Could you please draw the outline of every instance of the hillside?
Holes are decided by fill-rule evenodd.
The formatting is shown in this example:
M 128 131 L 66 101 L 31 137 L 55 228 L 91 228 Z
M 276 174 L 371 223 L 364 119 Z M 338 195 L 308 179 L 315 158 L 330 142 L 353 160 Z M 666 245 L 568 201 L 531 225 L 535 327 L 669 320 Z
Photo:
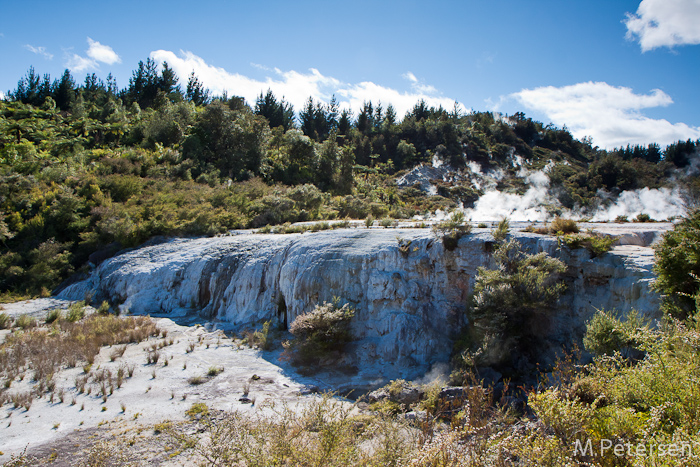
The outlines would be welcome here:
M 31 69 L 0 105 L 0 291 L 7 301 L 25 295 L 45 295 L 77 271 L 87 271 L 88 262 L 95 264 L 123 248 L 136 246 L 157 235 L 195 236 L 219 234 L 231 229 L 346 218 L 405 219 L 461 207 L 472 208 L 474 222 L 492 205 L 507 205 L 515 213 L 525 198 L 524 212 L 537 207 L 526 220 L 542 220 L 558 214 L 597 219 L 616 215 L 606 208 L 619 200 L 641 200 L 634 190 L 646 189 L 647 199 L 670 198 L 673 209 L 660 209 L 668 216 L 681 214 L 680 197 L 693 200 L 699 185 L 693 176 L 699 141 L 679 142 L 662 149 L 656 144 L 605 151 L 572 137 L 568 130 L 536 122 L 521 113 L 511 116 L 431 108 L 421 101 L 401 119 L 390 106 L 367 102 L 357 116 L 339 108 L 334 100 L 327 104 L 311 100 L 295 112 L 291 105 L 269 92 L 252 104 L 234 96 L 212 96 L 192 74 L 184 91 L 167 63 L 161 70 L 151 59 L 139 63 L 127 87 L 120 89 L 110 77 L 105 84 L 93 74 L 78 85 L 68 70 L 56 81 Z M 417 167 L 441 169 L 437 176 L 411 177 Z

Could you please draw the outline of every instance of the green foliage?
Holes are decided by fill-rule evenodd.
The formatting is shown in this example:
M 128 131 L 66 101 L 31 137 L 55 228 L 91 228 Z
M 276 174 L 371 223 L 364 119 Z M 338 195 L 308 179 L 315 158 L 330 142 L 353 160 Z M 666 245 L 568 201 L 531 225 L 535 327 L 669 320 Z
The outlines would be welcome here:
M 355 120 L 348 110 L 340 112 L 336 101 L 325 104 L 310 100 L 299 114 L 299 128 L 292 107 L 269 92 L 259 95 L 253 111 L 242 98 L 223 96 L 215 100 L 193 73 L 183 93 L 173 69 L 149 59 L 138 64 L 126 88 L 120 90 L 111 74 L 104 82 L 92 73 L 80 83 L 67 70 L 55 81 L 31 68 L 0 106 L 0 293 L 6 297 L 33 296 L 56 288 L 75 271 L 84 267 L 92 253 L 135 246 L 157 235 L 214 235 L 233 229 L 311 220 L 404 218 L 473 203 L 482 192 L 465 183 L 439 184 L 437 196 L 429 196 L 414 187 L 396 188 L 395 173 L 432 160 L 433 155 L 459 169 L 476 162 L 485 171 L 502 167 L 507 174 L 498 189 L 519 191 L 526 187 L 512 168 L 512 152 L 523 158 L 528 169 L 538 170 L 553 161 L 549 174 L 553 190 L 566 208 L 586 209 L 597 205 L 599 189 L 614 192 L 627 188 L 667 186 L 676 167 L 685 167 L 698 144 L 690 140 L 669 145 L 664 151 L 657 145 L 622 148 L 610 152 L 591 147 L 590 141 L 576 141 L 567 130 L 533 121 L 520 113 L 498 119 L 490 112 L 464 113 L 419 103 L 404 117 L 397 116 L 394 108 L 366 102 Z M 456 247 L 461 228 L 441 236 L 448 248 Z
M 675 444 L 679 448 L 684 445 L 695 447 L 698 442 L 700 396 L 694 384 L 688 384 L 699 376 L 700 338 L 696 330 L 688 328 L 677 321 L 667 321 L 655 330 L 640 325 L 638 318 L 633 316 L 630 324 L 601 312 L 589 326 L 589 335 L 599 350 L 607 352 L 633 341 L 644 353 L 640 360 L 631 362 L 618 352 L 596 358 L 584 371 L 574 371 L 571 379 L 537 394 L 531 394 L 528 403 L 538 418 L 557 438 L 561 445 L 570 447 L 578 440 L 583 443 L 590 440 L 594 446 L 600 446 L 601 440 L 624 440 L 632 445 L 654 446 Z M 634 459 L 642 465 L 693 465 L 694 459 L 688 457 L 688 449 L 679 450 L 676 456 L 660 456 L 647 451 Z M 610 450 L 601 454 L 600 449 L 595 457 L 596 464 L 607 466 L 619 465 L 623 457 L 617 456 Z M 579 461 L 592 458 L 578 457 Z
M 654 246 L 655 254 L 654 272 L 658 275 L 653 287 L 662 294 L 662 309 L 666 314 L 679 319 L 684 319 L 696 316 L 699 310 L 700 282 L 700 211 L 695 211 L 663 235 L 662 240 Z
M 217 376 L 224 371 L 224 367 L 217 367 L 213 366 L 209 368 L 207 372 L 207 376 L 211 377 L 215 377 Z
M 0 329 L 6 329 L 10 327 L 12 323 L 12 319 L 7 313 L 3 312 L 1 313 L 0 314 Z
M 207 416 L 210 411 L 208 406 L 204 403 L 199 402 L 197 403 L 193 403 L 189 409 L 187 409 L 185 413 L 188 417 L 193 418 L 198 415 Z
M 472 228 L 471 224 L 465 222 L 465 217 L 463 211 L 455 211 L 447 220 L 439 222 L 433 225 L 432 229 L 435 236 L 442 240 L 444 246 L 448 251 L 452 251 L 457 247 L 459 239 L 470 233 Z
M 577 233 L 573 234 L 567 234 L 558 236 L 558 241 L 562 244 L 572 249 L 585 248 L 589 250 L 593 257 L 599 256 L 609 251 L 618 238 L 593 232 L 591 232 L 584 234 Z
M 616 352 L 622 352 L 628 356 L 630 351 L 639 347 L 641 342 L 638 336 L 648 331 L 648 327 L 639 313 L 633 310 L 621 318 L 603 310 L 598 310 L 587 324 L 583 342 L 586 350 L 596 355 L 612 355 Z
M 496 228 L 492 232 L 493 235 L 496 242 L 503 242 L 506 238 L 509 232 L 509 222 L 508 218 L 503 218 L 498 224 Z
M 38 326 L 36 319 L 26 314 L 22 314 L 16 318 L 14 322 L 14 326 L 24 330 Z
M 549 224 L 549 229 L 550 233 L 555 234 L 563 234 L 578 233 L 580 230 L 576 221 L 571 219 L 566 219 L 557 217 Z
M 379 224 L 380 226 L 385 228 L 394 227 L 398 224 L 397 223 L 394 219 L 387 217 L 386 217 L 379 220 Z
M 75 322 L 81 320 L 85 315 L 85 307 L 86 305 L 84 301 L 78 301 L 73 303 L 69 306 L 68 311 L 65 319 L 69 322 Z
M 268 350 L 272 348 L 272 337 L 270 331 L 271 321 L 265 321 L 261 329 L 254 332 L 252 345 L 257 345 L 260 349 L 264 350 Z
M 63 316 L 62 310 L 57 308 L 57 309 L 50 310 L 47 314 L 45 321 L 48 324 L 61 320 Z
M 512 364 L 515 357 L 523 356 L 535 360 L 539 341 L 548 336 L 550 314 L 565 286 L 559 277 L 567 268 L 560 260 L 548 256 L 545 252 L 534 254 L 524 252 L 518 240 L 512 239 L 499 244 L 493 254 L 495 269 L 479 268 L 468 313 L 471 337 L 464 342 L 469 348 L 456 350 L 468 352 L 459 357 L 478 365 L 491 365 L 505 368 Z
M 109 313 L 110 307 L 109 303 L 105 300 L 100 305 L 97 311 L 99 314 L 103 314 L 104 315 Z
M 336 303 L 326 303 L 316 305 L 312 311 L 297 316 L 290 326 L 289 331 L 295 338 L 284 345 L 294 362 L 300 364 L 317 364 L 323 359 L 342 352 L 346 344 L 352 341 L 351 326 L 351 321 L 356 312 L 347 303 L 340 308 Z

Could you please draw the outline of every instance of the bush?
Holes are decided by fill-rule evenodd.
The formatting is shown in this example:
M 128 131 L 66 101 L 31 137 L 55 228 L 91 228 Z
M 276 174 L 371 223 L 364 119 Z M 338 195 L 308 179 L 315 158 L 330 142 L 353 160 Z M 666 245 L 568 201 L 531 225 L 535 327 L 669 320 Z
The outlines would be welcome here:
M 56 321 L 60 321 L 62 318 L 62 310 L 60 309 L 53 309 L 48 312 L 45 321 L 48 325 Z
M 555 234 L 559 234 L 560 232 L 563 234 L 578 233 L 580 230 L 576 221 L 571 219 L 566 219 L 558 217 L 551 222 L 549 229 L 550 233 Z
M 452 251 L 457 247 L 459 239 L 471 232 L 472 226 L 465 222 L 465 217 L 463 211 L 455 211 L 450 218 L 444 221 L 434 224 L 432 228 L 434 235 L 438 238 L 442 240 L 444 246 L 448 251 Z
M 207 381 L 206 380 L 203 376 L 199 375 L 194 375 L 196 376 L 189 377 L 187 381 L 191 385 L 198 385 L 202 384 Z
M 217 376 L 224 371 L 224 367 L 217 367 L 213 366 L 209 368 L 207 372 L 207 376 L 211 377 L 215 377 Z
M 586 234 L 566 234 L 559 237 L 560 245 L 563 244 L 572 249 L 585 248 L 589 250 L 593 257 L 602 255 L 611 249 L 617 238 L 615 237 L 594 233 L 590 233 Z
M 399 224 L 398 223 L 397 221 L 391 218 L 387 217 L 380 219 L 379 224 L 382 227 L 387 228 L 391 227 L 395 227 Z
M 269 350 L 272 346 L 272 341 L 270 331 L 271 321 L 265 321 L 261 329 L 253 333 L 251 345 L 257 345 L 260 349 L 265 350 Z
M 655 252 L 655 263 L 654 270 L 657 276 L 654 287 L 662 296 L 662 310 L 670 316 L 680 319 L 696 316 L 700 310 L 700 211 L 695 211 L 669 231 L 664 234 L 661 241 L 654 246 Z
M 509 232 L 509 222 L 508 218 L 503 218 L 498 224 L 496 228 L 491 232 L 497 242 L 502 242 L 506 237 Z
M 209 407 L 204 403 L 199 402 L 197 403 L 193 403 L 189 409 L 185 412 L 188 417 L 193 418 L 197 416 L 197 415 L 206 416 L 209 414 Z
M 85 301 L 79 301 L 73 303 L 69 306 L 67 315 L 66 320 L 70 322 L 75 322 L 81 320 L 85 315 Z
M 37 323 L 36 319 L 26 314 L 22 314 L 15 320 L 14 325 L 24 330 L 25 329 L 36 327 Z
M 586 324 L 586 333 L 583 339 L 583 343 L 586 349 L 595 355 L 611 355 L 615 352 L 621 352 L 625 355 L 629 355 L 632 350 L 637 348 L 640 344 L 638 334 L 648 329 L 639 313 L 634 310 L 630 312 L 622 319 L 604 310 L 598 310 L 591 320 Z
M 511 239 L 499 245 L 494 252 L 495 269 L 479 268 L 468 313 L 471 337 L 462 342 L 471 348 L 460 349 L 463 363 L 501 367 L 506 369 L 517 359 L 521 357 L 536 359 L 535 349 L 541 348 L 541 340 L 550 333 L 548 318 L 565 286 L 559 277 L 567 268 L 560 260 L 550 257 L 544 252 L 533 254 L 526 253 L 517 240 Z
M 110 306 L 108 302 L 106 300 L 104 301 L 103 301 L 97 311 L 99 314 L 103 314 L 104 315 L 109 313 Z
M 351 321 L 355 312 L 348 304 L 338 307 L 336 303 L 325 303 L 315 307 L 312 311 L 298 316 L 292 323 L 289 330 L 295 338 L 285 346 L 290 353 L 293 362 L 305 364 L 317 363 L 323 358 L 343 351 L 345 345 L 353 339 L 350 330 Z
M 3 312 L 4 313 L 0 313 L 0 329 L 4 329 L 9 328 L 12 322 L 12 318 L 7 314 Z

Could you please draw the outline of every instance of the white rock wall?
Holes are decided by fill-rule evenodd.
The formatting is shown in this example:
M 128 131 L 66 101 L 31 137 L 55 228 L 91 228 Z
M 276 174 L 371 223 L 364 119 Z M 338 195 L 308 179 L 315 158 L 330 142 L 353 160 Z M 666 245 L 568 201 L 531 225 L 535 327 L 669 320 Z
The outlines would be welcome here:
M 433 363 L 448 360 L 454 335 L 464 322 L 464 310 L 479 267 L 490 265 L 491 234 L 484 230 L 464 237 L 456 250 L 449 252 L 425 229 L 367 229 L 361 228 L 301 234 L 277 235 L 245 234 L 212 238 L 178 239 L 129 251 L 102 263 L 86 281 L 72 285 L 59 294 L 62 298 L 81 299 L 90 291 L 99 299 L 108 298 L 135 313 L 159 313 L 184 314 L 193 312 L 237 326 L 248 326 L 267 319 L 283 322 L 291 323 L 296 316 L 313 308 L 315 304 L 338 297 L 357 308 L 353 331 L 357 339 L 352 352 L 359 366 L 381 366 L 383 375 L 411 377 L 423 373 Z M 581 335 L 586 321 L 597 308 L 628 310 L 633 307 L 653 317 L 657 314 L 658 297 L 649 290 L 653 252 L 650 248 L 629 245 L 617 247 L 611 252 L 593 260 L 585 250 L 560 251 L 554 238 L 533 234 L 513 233 L 532 252 L 544 251 L 562 258 L 569 266 L 567 277 L 568 292 L 561 300 L 559 312 L 554 318 L 557 338 L 543 345 L 543 351 L 554 351 L 574 335 Z M 397 235 L 412 242 L 407 255 L 400 252 Z

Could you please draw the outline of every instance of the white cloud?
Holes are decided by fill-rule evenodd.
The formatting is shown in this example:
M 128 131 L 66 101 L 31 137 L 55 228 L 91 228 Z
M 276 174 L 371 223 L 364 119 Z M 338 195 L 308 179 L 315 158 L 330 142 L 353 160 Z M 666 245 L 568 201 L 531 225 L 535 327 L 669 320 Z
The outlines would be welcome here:
M 244 97 L 249 104 L 253 106 L 260 93 L 270 89 L 279 98 L 283 98 L 292 104 L 297 111 L 301 110 L 310 96 L 317 101 L 328 102 L 334 94 L 342 107 L 357 111 L 361 108 L 363 103 L 371 100 L 375 105 L 381 102 L 384 107 L 392 104 L 400 118 L 422 98 L 431 106 L 441 105 L 450 110 L 455 101 L 439 95 L 434 87 L 422 84 L 410 71 L 402 76 L 411 82 L 411 92 L 402 92 L 370 82 L 363 82 L 356 84 L 344 83 L 335 78 L 323 75 L 316 69 L 311 69 L 305 73 L 294 71 L 285 71 L 275 68 L 271 69 L 257 64 L 250 65 L 271 74 L 263 80 L 258 80 L 236 73 L 231 73 L 222 68 L 207 64 L 202 58 L 188 51 L 182 51 L 178 54 L 163 49 L 151 52 L 150 57 L 159 62 L 166 61 L 175 71 L 184 83 L 193 70 L 200 81 L 216 95 L 225 91 L 229 94 Z
M 40 55 L 44 56 L 47 60 L 52 60 L 53 56 L 54 55 L 48 52 L 47 52 L 46 48 L 41 46 L 39 47 L 35 47 L 27 43 L 24 47 L 28 50 L 38 55 Z
M 87 53 L 88 57 L 97 62 L 102 62 L 111 65 L 117 63 L 121 63 L 121 59 L 110 46 L 104 45 L 97 41 L 93 41 L 89 36 L 87 39 L 89 46 Z
M 415 75 L 411 72 L 409 71 L 402 75 L 404 78 L 412 82 L 413 83 L 417 83 L 418 81 L 418 80 Z
M 628 13 L 625 22 L 627 29 L 627 38 L 633 40 L 637 38 L 644 52 L 660 47 L 670 47 L 687 44 L 700 44 L 700 0 L 643 0 L 640 4 L 635 15 Z
M 72 54 L 68 59 L 66 65 L 71 71 L 75 72 L 79 72 L 94 68 L 98 68 L 98 64 L 93 60 L 89 58 L 83 57 L 77 54 Z
M 86 52 L 88 58 L 77 54 L 70 55 L 67 59 L 66 66 L 74 72 L 79 72 L 91 69 L 99 69 L 99 62 L 105 63 L 111 65 L 117 63 L 121 63 L 121 58 L 114 51 L 111 47 L 102 44 L 87 37 L 87 41 L 89 46 Z
M 604 82 L 586 82 L 558 88 L 551 86 L 523 90 L 510 96 L 516 99 L 527 108 L 541 112 L 554 124 L 560 126 L 566 125 L 575 137 L 592 136 L 594 144 L 607 148 L 612 148 L 632 144 L 645 144 L 656 142 L 662 145 L 669 144 L 680 139 L 700 139 L 700 128 L 695 128 L 683 123 L 671 123 L 663 119 L 651 119 L 639 113 L 641 109 L 670 105 L 673 101 L 669 95 L 657 89 L 645 94 L 636 94 L 629 88 L 612 86 Z

